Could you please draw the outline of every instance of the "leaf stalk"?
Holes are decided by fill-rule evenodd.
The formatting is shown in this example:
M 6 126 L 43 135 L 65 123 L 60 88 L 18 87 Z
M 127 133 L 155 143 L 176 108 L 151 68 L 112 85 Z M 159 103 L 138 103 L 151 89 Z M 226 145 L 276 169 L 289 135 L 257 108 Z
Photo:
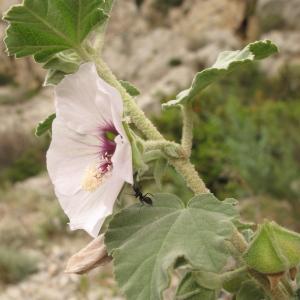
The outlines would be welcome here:
M 181 144 L 185 152 L 187 157 L 190 157 L 191 155 L 193 140 L 193 124 L 194 126 L 193 117 L 193 112 L 191 104 L 187 103 L 187 104 L 181 106 L 183 120 L 183 124 L 182 135 Z

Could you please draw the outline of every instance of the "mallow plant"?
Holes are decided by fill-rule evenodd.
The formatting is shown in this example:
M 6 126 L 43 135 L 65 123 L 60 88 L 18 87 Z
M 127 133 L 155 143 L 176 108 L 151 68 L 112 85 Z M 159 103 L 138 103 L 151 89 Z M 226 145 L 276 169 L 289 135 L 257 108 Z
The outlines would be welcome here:
M 70 259 L 66 271 L 81 274 L 106 263 L 112 263 L 116 280 L 125 297 L 130 300 L 156 300 L 163 299 L 173 277 L 177 277 L 177 287 L 173 294 L 175 299 L 188 300 L 208 300 L 219 299 L 225 292 L 237 300 L 275 300 L 300 299 L 297 284 L 297 273 L 300 260 L 300 235 L 267 220 L 262 224 L 244 223 L 240 220 L 237 201 L 233 199 L 218 199 L 210 192 L 190 161 L 192 149 L 194 119 L 193 102 L 206 87 L 240 67 L 264 59 L 278 51 L 277 46 L 268 40 L 254 42 L 240 50 L 221 52 L 214 65 L 196 74 L 189 88 L 179 93 L 176 98 L 163 104 L 163 109 L 179 109 L 182 113 L 182 138 L 180 144 L 166 139 L 151 122 L 137 104 L 138 89 L 128 82 L 117 79 L 102 58 L 105 31 L 114 0 L 24 0 L 22 4 L 11 7 L 3 18 L 8 24 L 5 42 L 8 54 L 17 57 L 31 56 L 48 71 L 44 84 L 53 86 L 56 111 L 37 125 L 36 136 L 49 132 L 52 139 L 47 155 L 47 168 L 59 202 L 69 219 L 71 229 L 83 229 L 94 238 L 92 242 Z M 165 193 L 146 194 L 141 187 L 143 179 L 151 174 L 159 192 L 166 163 L 172 166 L 182 177 L 194 196 L 190 199 L 181 199 L 176 195 Z M 138 200 L 136 204 L 118 210 L 116 202 L 123 192 L 125 186 L 130 187 Z

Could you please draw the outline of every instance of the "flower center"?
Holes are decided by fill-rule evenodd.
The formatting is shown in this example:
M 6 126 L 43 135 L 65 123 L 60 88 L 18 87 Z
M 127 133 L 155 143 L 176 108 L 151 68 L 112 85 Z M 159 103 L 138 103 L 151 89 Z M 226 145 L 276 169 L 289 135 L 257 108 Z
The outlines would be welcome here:
M 96 166 L 89 167 L 87 168 L 83 177 L 82 183 L 81 185 L 83 190 L 89 192 L 93 192 L 109 177 L 110 177 L 112 169 L 111 155 L 106 152 L 102 157 L 100 161 L 100 165 Z
M 99 128 L 99 139 L 100 145 L 99 153 L 100 159 L 98 163 L 94 165 L 87 168 L 84 174 L 81 184 L 83 190 L 89 192 L 94 192 L 99 186 L 103 184 L 106 179 L 111 176 L 113 165 L 112 160 L 111 160 L 116 148 L 116 144 L 114 140 L 118 133 L 114 126 L 111 124 L 107 124 L 104 126 Z

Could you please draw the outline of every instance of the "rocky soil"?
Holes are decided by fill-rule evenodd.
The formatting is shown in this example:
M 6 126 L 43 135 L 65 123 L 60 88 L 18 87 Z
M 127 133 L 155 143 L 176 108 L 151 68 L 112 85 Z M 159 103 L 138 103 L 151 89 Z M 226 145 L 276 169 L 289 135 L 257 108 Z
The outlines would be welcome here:
M 196 71 L 212 64 L 220 51 L 240 48 L 247 42 L 261 38 L 272 39 L 280 48 L 280 54 L 262 63 L 267 75 L 276 74 L 285 64 L 300 64 L 300 0 L 274 0 L 185 0 L 180 7 L 173 7 L 167 10 L 159 9 L 155 6 L 158 1 L 152 0 L 144 0 L 141 6 L 137 8 L 136 1 L 130 0 L 123 1 L 119 0 L 115 6 L 104 52 L 105 59 L 120 78 L 131 81 L 143 92 L 138 99 L 139 103 L 151 113 L 158 113 L 160 109 L 159 101 L 173 95 L 189 85 Z M 0 192 L 0 228 L 11 228 L 19 233 L 18 238 L 25 236 L 26 244 L 24 249 L 36 257 L 39 261 L 37 273 L 18 284 L 9 286 L 0 286 L 0 300 L 42 300 L 100 299 L 105 300 L 121 299 L 115 286 L 109 267 L 94 272 L 87 277 L 71 276 L 63 273 L 67 258 L 82 247 L 88 242 L 88 238 L 83 234 L 75 235 L 69 234 L 66 229 L 50 241 L 42 241 L 32 228 L 38 227 L 41 222 L 47 222 L 47 214 L 41 214 L 40 209 L 56 206 L 52 189 L 47 176 L 43 175 L 12 187 L 10 191 Z M 5 82 L 0 82 L 0 134 L 14 131 L 16 127 L 26 134 L 31 133 L 37 122 L 53 112 L 52 89 L 39 90 L 43 81 L 44 71 L 29 58 L 18 60 L 6 56 L 2 43 L 0 49 L 0 80 L 3 76 Z M 0 0 L 0 12 L 2 13 L 12 4 L 19 1 Z M 4 36 L 5 23 L 0 21 L 0 38 Z

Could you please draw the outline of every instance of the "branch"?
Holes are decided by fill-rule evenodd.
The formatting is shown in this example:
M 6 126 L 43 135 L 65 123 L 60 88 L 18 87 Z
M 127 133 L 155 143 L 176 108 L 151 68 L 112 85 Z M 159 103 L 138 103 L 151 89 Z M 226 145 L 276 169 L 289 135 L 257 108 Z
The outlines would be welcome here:
M 186 153 L 181 145 L 178 144 L 174 142 L 163 140 L 158 140 L 156 141 L 147 141 L 143 143 L 145 150 L 145 151 L 160 150 L 162 150 L 168 157 L 175 158 L 186 158 Z

